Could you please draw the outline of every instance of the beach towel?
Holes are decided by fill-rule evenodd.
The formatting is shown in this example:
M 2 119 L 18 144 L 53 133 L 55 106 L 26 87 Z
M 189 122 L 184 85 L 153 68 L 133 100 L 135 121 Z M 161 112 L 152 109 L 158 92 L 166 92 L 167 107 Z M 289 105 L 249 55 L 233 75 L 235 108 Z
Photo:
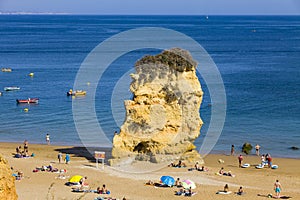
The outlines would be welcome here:
M 233 192 L 229 191 L 225 192 L 226 191 L 219 191 L 215 194 L 231 194 Z

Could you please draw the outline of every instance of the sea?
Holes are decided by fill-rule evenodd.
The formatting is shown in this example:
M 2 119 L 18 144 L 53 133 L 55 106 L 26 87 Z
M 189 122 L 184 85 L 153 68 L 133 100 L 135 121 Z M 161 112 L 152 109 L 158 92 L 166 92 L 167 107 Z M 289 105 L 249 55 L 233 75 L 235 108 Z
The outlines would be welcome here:
M 72 145 L 85 146 L 77 130 L 72 105 L 73 101 L 83 101 L 91 95 L 88 91 L 86 97 L 77 98 L 67 97 L 66 92 L 73 88 L 78 71 L 88 55 L 95 47 L 104 41 L 124 31 L 145 27 L 154 27 L 170 29 L 184 34 L 198 42 L 212 58 L 220 73 L 225 86 L 226 98 L 226 118 L 221 134 L 211 153 L 229 154 L 232 143 L 239 152 L 243 144 L 247 142 L 253 145 L 260 144 L 262 153 L 269 153 L 275 157 L 300 158 L 300 150 L 291 150 L 292 146 L 300 147 L 300 16 L 138 16 L 131 16 L 71 15 L 0 15 L 0 68 L 13 68 L 12 73 L 0 72 L 0 90 L 2 94 L 0 98 L 0 141 L 22 143 L 27 140 L 31 143 L 46 143 L 45 139 L 46 133 L 50 134 L 51 144 L 60 145 Z M 135 62 L 145 55 L 153 55 L 159 53 L 160 49 L 144 49 L 131 51 L 117 58 L 105 71 L 105 76 L 100 79 L 95 95 L 95 111 L 99 127 L 111 142 L 115 131 L 119 131 L 125 116 L 125 112 L 123 100 L 133 98 L 128 86 L 122 95 L 123 101 L 113 102 L 113 92 L 122 76 L 129 76 L 127 72 L 134 69 Z M 199 150 L 206 136 L 210 122 L 212 103 L 205 80 L 198 74 L 204 94 L 200 112 L 203 123 L 200 136 L 195 140 L 195 144 Z M 40 98 L 39 104 L 35 105 L 29 104 L 22 105 L 16 103 L 16 99 L 35 98 Z M 112 110 L 112 105 L 119 105 L 123 110 L 123 119 L 115 119 Z M 8 92 L 3 91 L 6 86 L 19 86 L 21 90 Z M 88 137 L 101 137 L 96 130 Z M 89 127 L 89 120 L 84 124 Z M 32 77 L 27 75 L 34 72 Z

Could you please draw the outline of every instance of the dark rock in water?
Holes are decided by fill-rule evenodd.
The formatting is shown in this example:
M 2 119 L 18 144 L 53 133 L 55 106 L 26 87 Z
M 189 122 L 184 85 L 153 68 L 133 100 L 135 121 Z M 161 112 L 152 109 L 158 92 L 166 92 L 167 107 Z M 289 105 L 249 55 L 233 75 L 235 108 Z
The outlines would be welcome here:
M 242 152 L 248 155 L 251 151 L 253 147 L 252 146 L 250 143 L 244 143 L 242 148 Z
M 299 150 L 299 147 L 293 146 L 291 147 L 290 148 L 290 149 L 295 150 Z

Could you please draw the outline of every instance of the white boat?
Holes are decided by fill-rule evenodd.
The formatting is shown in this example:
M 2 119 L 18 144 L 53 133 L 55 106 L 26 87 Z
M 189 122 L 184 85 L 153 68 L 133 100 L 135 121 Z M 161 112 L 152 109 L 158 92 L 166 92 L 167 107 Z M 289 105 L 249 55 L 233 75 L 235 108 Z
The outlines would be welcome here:
M 4 87 L 5 92 L 6 91 L 9 91 L 20 90 L 20 87 L 12 86 L 10 87 Z
M 10 68 L 2 68 L 1 71 L 4 72 L 12 72 L 12 69 Z

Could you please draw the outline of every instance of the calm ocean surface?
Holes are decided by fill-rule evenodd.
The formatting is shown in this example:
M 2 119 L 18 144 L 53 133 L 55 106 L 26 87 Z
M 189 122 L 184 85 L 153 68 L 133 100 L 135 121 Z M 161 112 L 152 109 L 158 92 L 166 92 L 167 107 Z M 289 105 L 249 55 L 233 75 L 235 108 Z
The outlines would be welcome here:
M 217 153 L 228 153 L 232 143 L 239 149 L 244 142 L 257 143 L 261 145 L 263 153 L 270 153 L 274 156 L 300 158 L 300 151 L 289 150 L 291 146 L 300 146 L 300 17 L 265 17 L 255 16 L 251 17 L 241 16 L 209 16 L 208 20 L 203 16 L 66 16 L 0 15 L 0 67 L 9 67 L 13 69 L 13 73 L 6 73 L 0 72 L 0 90 L 4 93 L 0 98 L 0 141 L 21 142 L 26 138 L 31 143 L 44 143 L 46 133 L 50 134 L 52 143 L 59 145 L 82 145 L 76 130 L 72 113 L 72 98 L 66 97 L 66 92 L 73 86 L 77 71 L 88 53 L 101 42 L 115 34 L 134 28 L 143 27 L 162 27 L 179 31 L 191 37 L 200 43 L 212 57 L 221 73 L 225 86 L 227 98 L 227 113 L 225 125 L 221 136 L 213 151 Z M 96 110 L 99 122 L 104 132 L 112 140 L 114 130 L 119 131 L 119 127 L 112 117 L 111 106 L 112 91 L 117 82 L 127 71 L 133 67 L 135 61 L 145 54 L 156 54 L 158 50 L 144 49 L 126 54 L 114 62 L 105 73 L 107 78 L 101 79 L 96 93 Z M 205 94 L 201 110 L 201 116 L 205 124 L 201 131 L 201 136 L 196 141 L 196 146 L 200 147 L 207 130 L 210 118 L 210 98 L 205 83 L 200 79 Z M 39 97 L 41 102 L 37 105 L 17 105 L 15 99 L 29 97 Z M 2 91 L 5 86 L 21 86 L 21 91 L 9 92 Z M 27 75 L 33 71 L 35 75 L 32 79 Z M 24 112 L 23 108 L 29 108 L 29 112 Z M 130 92 L 124 99 L 130 99 Z

